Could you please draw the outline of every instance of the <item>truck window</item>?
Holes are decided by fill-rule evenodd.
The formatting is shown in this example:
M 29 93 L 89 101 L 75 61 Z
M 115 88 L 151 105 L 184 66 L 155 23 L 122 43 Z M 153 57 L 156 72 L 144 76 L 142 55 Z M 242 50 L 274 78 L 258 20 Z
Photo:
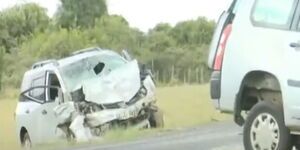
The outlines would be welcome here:
M 256 1 L 252 10 L 251 20 L 255 26 L 266 27 L 284 29 L 289 29 L 291 25 L 293 15 L 295 11 L 297 0 L 256 0 Z

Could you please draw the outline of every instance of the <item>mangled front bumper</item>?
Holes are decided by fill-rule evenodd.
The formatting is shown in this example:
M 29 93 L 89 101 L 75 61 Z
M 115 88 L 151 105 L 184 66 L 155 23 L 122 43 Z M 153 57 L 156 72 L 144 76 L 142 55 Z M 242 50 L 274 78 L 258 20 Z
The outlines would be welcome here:
M 133 97 L 130 101 L 124 102 L 119 102 L 111 104 L 103 104 L 103 105 L 106 109 L 96 112 L 88 114 L 86 116 L 87 121 L 90 126 L 94 127 L 102 125 L 115 120 L 123 121 L 125 120 L 139 117 L 139 115 L 142 115 L 144 110 L 149 108 L 151 104 L 155 102 L 155 86 L 151 77 L 152 76 L 147 76 L 144 80 L 142 85 L 145 92 L 142 94 L 137 93 L 137 95 Z
M 138 101 L 134 104 L 129 106 L 123 106 L 123 108 L 113 109 L 108 109 L 97 112 L 96 112 L 89 114 L 86 115 L 86 119 L 89 126 L 94 127 L 100 126 L 113 121 L 124 121 L 130 119 L 138 118 L 142 114 L 144 110 L 145 109 L 150 106 L 150 104 L 154 101 L 152 100 L 147 97 L 144 98 Z

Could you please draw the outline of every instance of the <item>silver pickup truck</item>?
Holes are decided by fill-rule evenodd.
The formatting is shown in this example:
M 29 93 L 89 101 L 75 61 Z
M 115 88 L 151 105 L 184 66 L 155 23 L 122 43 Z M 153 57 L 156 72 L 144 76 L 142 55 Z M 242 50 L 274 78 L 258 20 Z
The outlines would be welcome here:
M 222 13 L 219 19 L 211 45 L 208 64 L 212 71 L 211 82 L 211 97 L 216 108 L 225 113 L 230 113 L 234 114 L 234 120 L 239 125 L 244 125 L 244 146 L 246 150 L 291 150 L 293 146 L 299 149 L 300 121 L 300 69 L 298 68 L 300 65 L 300 5 L 299 0 L 233 0 L 230 8 Z

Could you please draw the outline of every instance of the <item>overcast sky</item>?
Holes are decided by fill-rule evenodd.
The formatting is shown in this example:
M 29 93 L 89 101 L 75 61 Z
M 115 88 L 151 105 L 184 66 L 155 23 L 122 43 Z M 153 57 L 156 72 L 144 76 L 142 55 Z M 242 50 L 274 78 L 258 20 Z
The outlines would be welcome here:
M 129 22 L 132 27 L 136 27 L 145 32 L 149 29 L 154 27 L 158 23 L 162 22 L 169 23 L 174 26 L 177 22 L 186 20 L 195 19 L 200 16 L 205 16 L 211 19 L 217 19 L 221 12 L 228 7 L 232 0 L 107 0 L 108 4 L 109 13 L 122 15 Z M 35 2 L 39 3 L 43 7 L 47 8 L 49 16 L 53 16 L 59 3 L 59 0 L 0 0 L 0 9 L 7 8 L 19 3 L 31 2 Z

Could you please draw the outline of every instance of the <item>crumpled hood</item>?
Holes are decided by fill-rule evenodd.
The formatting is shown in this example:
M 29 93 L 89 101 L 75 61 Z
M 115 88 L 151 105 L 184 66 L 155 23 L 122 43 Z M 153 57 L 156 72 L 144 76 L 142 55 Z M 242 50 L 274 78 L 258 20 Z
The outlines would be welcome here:
M 99 77 L 84 81 L 82 85 L 85 96 L 86 101 L 87 101 L 99 104 L 106 104 L 120 102 L 122 101 L 127 102 L 134 97 L 136 93 L 137 93 L 141 86 L 140 72 L 138 64 L 136 60 L 134 60 L 112 71 L 106 75 L 99 76 Z

